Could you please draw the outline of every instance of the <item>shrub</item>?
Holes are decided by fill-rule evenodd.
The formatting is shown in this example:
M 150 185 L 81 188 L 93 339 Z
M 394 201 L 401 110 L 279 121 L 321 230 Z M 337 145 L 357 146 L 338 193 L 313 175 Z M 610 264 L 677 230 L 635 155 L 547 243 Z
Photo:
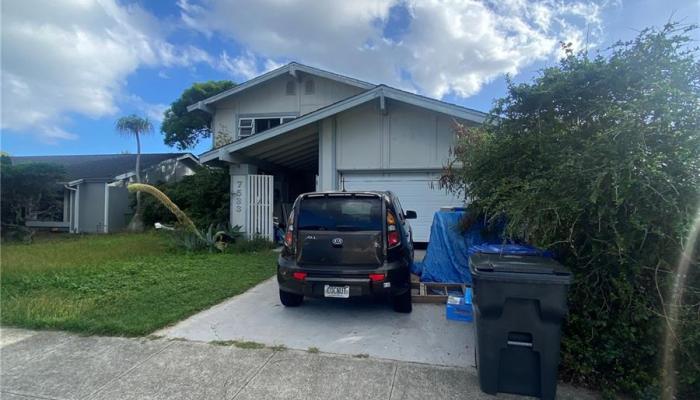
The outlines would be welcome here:
M 218 224 L 215 229 L 214 224 L 209 225 L 208 230 L 204 231 L 198 229 L 189 216 L 185 213 L 166 195 L 154 186 L 146 184 L 135 183 L 127 185 L 130 192 L 144 192 L 150 195 L 169 211 L 177 220 L 178 226 L 174 229 L 169 227 L 173 241 L 177 247 L 181 247 L 189 251 L 194 251 L 206 249 L 210 252 L 216 250 L 223 252 L 229 244 L 233 242 L 241 236 L 240 227 L 236 226 L 229 228 L 221 228 L 222 224 Z
M 188 252 L 200 252 L 207 251 L 211 253 L 216 251 L 230 253 L 247 253 L 260 252 L 273 249 L 276 245 L 264 238 L 260 238 L 248 239 L 243 237 L 238 226 L 228 230 L 215 229 L 211 225 L 209 230 L 201 237 L 191 231 L 177 229 L 168 233 L 170 236 L 173 247 L 178 250 L 182 249 Z
M 228 223 L 229 217 L 229 192 L 230 178 L 227 170 L 205 167 L 201 167 L 192 175 L 184 177 L 181 181 L 172 183 L 156 185 L 158 189 L 164 193 L 188 215 L 198 227 Z M 143 202 L 143 219 L 146 226 L 153 226 L 154 222 L 169 223 L 176 223 L 176 217 L 154 198 L 146 197 Z
M 472 207 L 490 221 L 506 219 L 505 234 L 553 250 L 558 259 L 573 270 L 575 279 L 569 296 L 570 315 L 564 329 L 561 361 L 562 377 L 572 382 L 603 390 L 608 397 L 619 391 L 641 398 L 659 395 L 660 346 L 665 319 L 667 291 L 700 199 L 700 72 L 696 49 L 688 49 L 690 27 L 669 24 L 660 30 L 645 29 L 635 40 L 614 45 L 607 56 L 590 57 L 569 52 L 558 66 L 545 69 L 531 84 L 509 84 L 506 97 L 497 101 L 489 119 L 482 129 L 458 128 L 458 142 L 441 184 L 472 199 Z M 700 369 L 698 359 L 700 344 L 699 292 L 696 254 L 684 302 L 678 334 L 677 371 L 680 398 L 695 398 L 700 392 Z
M 244 253 L 259 252 L 269 250 L 275 248 L 275 244 L 265 238 L 259 237 L 256 238 L 239 240 L 227 247 L 227 251 L 235 253 Z
M 2 155 L 0 165 L 0 184 L 2 188 L 0 199 L 1 218 L 3 225 L 23 225 L 29 216 L 41 220 L 51 220 L 62 216 L 62 204 L 63 194 L 62 187 L 59 183 L 64 177 L 64 170 L 62 166 L 48 163 L 29 163 L 13 165 L 10 156 Z

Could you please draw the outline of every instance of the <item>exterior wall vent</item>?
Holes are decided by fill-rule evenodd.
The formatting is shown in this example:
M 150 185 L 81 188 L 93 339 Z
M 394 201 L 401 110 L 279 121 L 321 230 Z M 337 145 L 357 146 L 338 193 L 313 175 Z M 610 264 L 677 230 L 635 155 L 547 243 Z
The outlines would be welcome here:
M 315 89 L 315 85 L 314 80 L 310 79 L 306 79 L 305 82 L 305 94 L 309 95 L 314 93 Z
M 288 80 L 286 84 L 286 95 L 295 95 L 296 93 L 296 82 L 292 80 Z

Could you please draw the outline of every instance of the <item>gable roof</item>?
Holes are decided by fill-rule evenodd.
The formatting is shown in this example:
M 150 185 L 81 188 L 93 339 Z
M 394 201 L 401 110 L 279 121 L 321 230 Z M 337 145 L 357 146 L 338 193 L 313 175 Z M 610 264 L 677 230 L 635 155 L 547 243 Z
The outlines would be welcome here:
M 106 154 L 102 155 L 69 155 L 47 156 L 10 156 L 11 160 L 14 165 L 33 163 L 48 163 L 62 166 L 65 170 L 65 181 L 71 181 L 82 179 L 114 179 L 116 176 L 133 171 L 135 167 L 136 154 Z M 198 159 L 190 153 L 152 153 L 150 154 L 141 154 L 141 168 L 145 169 L 152 166 L 169 159 L 184 159 L 189 158 L 198 163 Z
M 287 74 L 295 76 L 297 71 L 325 78 L 363 89 L 370 89 L 375 87 L 376 85 L 353 78 L 323 70 L 308 66 L 296 62 L 292 62 L 281 67 L 249 80 L 232 88 L 191 105 L 187 106 L 188 111 L 200 110 L 211 113 L 211 109 L 207 106 L 216 102 L 257 85 L 277 77 Z
M 262 132 L 233 142 L 221 147 L 211 150 L 200 155 L 200 159 L 202 163 L 218 158 L 220 154 L 230 153 L 272 138 L 301 127 L 318 121 L 338 113 L 375 99 L 379 99 L 381 104 L 388 98 L 465 120 L 481 124 L 485 121 L 487 114 L 483 112 L 404 91 L 384 85 L 379 85 L 372 89 L 319 109 L 286 123 Z

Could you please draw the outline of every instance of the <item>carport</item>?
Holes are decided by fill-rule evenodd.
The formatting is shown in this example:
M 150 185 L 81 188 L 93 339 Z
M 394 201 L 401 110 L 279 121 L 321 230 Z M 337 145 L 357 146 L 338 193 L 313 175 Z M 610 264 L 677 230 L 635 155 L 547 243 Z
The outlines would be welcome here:
M 214 153 L 208 153 L 208 158 L 204 161 L 213 165 L 228 166 L 231 177 L 231 224 L 242 226 L 247 233 L 264 235 L 272 240 L 271 221 L 273 217 L 284 222 L 295 198 L 302 193 L 316 190 L 319 171 L 319 133 L 317 124 L 307 124 L 294 129 L 285 130 L 283 135 L 263 139 L 261 135 L 235 141 L 236 149 L 221 149 Z

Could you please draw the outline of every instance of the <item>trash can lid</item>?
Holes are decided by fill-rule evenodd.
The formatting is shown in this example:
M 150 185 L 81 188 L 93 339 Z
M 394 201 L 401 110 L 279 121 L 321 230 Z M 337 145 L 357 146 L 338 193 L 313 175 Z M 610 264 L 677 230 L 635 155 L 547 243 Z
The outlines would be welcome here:
M 485 244 L 473 245 L 468 248 L 469 254 L 483 253 L 486 254 L 514 254 L 519 255 L 542 256 L 550 256 L 549 251 L 542 250 L 530 245 L 516 244 L 503 244 L 483 243 Z
M 538 256 L 510 254 L 488 254 L 478 253 L 471 255 L 469 262 L 472 275 L 482 278 L 525 280 L 534 280 L 542 282 L 562 283 L 566 284 L 570 283 L 571 277 L 571 272 L 565 267 L 551 258 Z

